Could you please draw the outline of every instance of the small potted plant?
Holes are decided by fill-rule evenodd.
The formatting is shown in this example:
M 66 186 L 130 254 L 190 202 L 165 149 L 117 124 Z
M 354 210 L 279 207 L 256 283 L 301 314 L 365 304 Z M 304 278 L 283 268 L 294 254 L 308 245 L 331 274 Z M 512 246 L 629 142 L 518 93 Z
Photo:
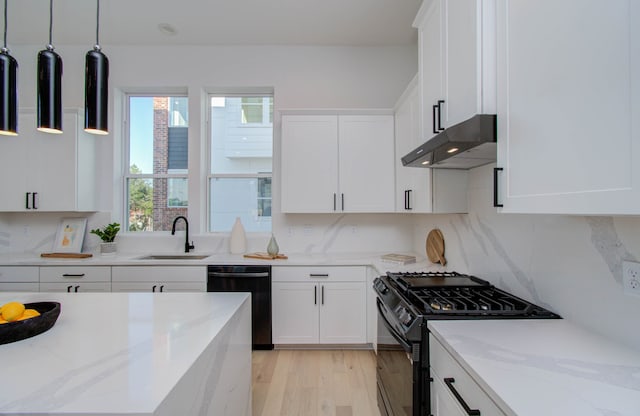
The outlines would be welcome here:
M 120 229 L 120 224 L 115 222 L 105 226 L 102 228 L 91 229 L 90 233 L 94 234 L 101 238 L 102 242 L 100 245 L 100 251 L 102 255 L 116 254 L 117 248 L 117 243 L 114 242 L 116 236 Z

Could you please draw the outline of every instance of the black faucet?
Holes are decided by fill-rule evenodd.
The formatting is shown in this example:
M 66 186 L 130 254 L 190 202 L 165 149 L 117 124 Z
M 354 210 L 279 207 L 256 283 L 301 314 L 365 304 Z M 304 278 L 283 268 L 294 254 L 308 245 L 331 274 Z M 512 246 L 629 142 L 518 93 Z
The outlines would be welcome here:
M 185 223 L 186 227 L 185 249 L 185 253 L 189 253 L 190 250 L 196 248 L 193 244 L 193 242 L 189 243 L 189 224 L 187 218 L 184 216 L 179 216 L 175 218 L 173 222 L 171 234 L 175 236 L 175 230 L 177 221 L 181 219 L 183 219 Z

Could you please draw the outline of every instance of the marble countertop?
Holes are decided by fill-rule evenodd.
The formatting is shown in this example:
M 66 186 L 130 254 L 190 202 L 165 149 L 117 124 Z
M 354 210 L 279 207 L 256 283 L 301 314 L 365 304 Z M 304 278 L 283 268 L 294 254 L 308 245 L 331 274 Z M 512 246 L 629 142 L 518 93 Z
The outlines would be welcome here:
M 0 265 L 7 266 L 22 266 L 26 265 L 43 266 L 58 266 L 62 265 L 75 266 L 79 265 L 90 266 L 128 266 L 132 265 L 143 266 L 159 265 L 204 266 L 208 265 L 257 264 L 261 265 L 268 264 L 275 266 L 342 266 L 357 265 L 374 267 L 380 275 L 388 271 L 440 271 L 448 269 L 438 264 L 433 264 L 423 257 L 417 256 L 417 263 L 401 265 L 381 261 L 380 256 L 387 253 L 352 253 L 318 254 L 289 254 L 287 259 L 267 260 L 246 258 L 241 255 L 210 253 L 190 253 L 194 255 L 208 255 L 205 259 L 181 260 L 142 260 L 138 258 L 151 254 L 185 254 L 183 253 L 121 253 L 111 256 L 96 255 L 85 259 L 75 259 L 43 258 L 36 254 L 19 253 L 17 254 L 0 254 Z M 456 271 L 464 273 L 466 271 L 458 270 Z
M 0 363 L 2 383 L 0 389 L 0 414 L 153 414 L 171 392 L 175 390 L 178 382 L 212 343 L 219 342 L 221 331 L 228 331 L 226 325 L 249 299 L 246 293 L 166 293 L 161 296 L 150 293 L 85 293 L 81 294 L 0 292 L 0 304 L 14 300 L 25 303 L 36 301 L 56 301 L 61 303 L 61 313 L 55 325 L 48 331 L 31 338 L 0 346 Z
M 470 321 L 431 321 L 427 324 L 432 333 L 475 379 L 485 391 L 506 414 L 522 416 L 563 416 L 570 415 L 593 416 L 640 416 L 640 352 L 610 341 L 603 337 L 578 327 L 566 320 L 474 320 Z

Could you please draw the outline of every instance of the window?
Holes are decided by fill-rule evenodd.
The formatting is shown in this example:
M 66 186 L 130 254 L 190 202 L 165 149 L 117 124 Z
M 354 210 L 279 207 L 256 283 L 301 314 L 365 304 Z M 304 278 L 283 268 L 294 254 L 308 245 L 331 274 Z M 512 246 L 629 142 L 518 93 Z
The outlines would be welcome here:
M 240 217 L 246 231 L 251 232 L 271 232 L 271 187 L 273 131 L 273 96 L 224 96 L 216 95 L 210 97 L 210 172 L 208 181 L 209 185 L 209 232 L 225 232 L 231 230 L 236 217 Z
M 128 124 L 125 181 L 127 216 L 126 229 L 130 231 L 161 231 L 170 230 L 174 218 L 179 215 L 187 216 L 188 200 L 188 98 L 183 96 L 140 96 L 128 95 L 127 100 Z

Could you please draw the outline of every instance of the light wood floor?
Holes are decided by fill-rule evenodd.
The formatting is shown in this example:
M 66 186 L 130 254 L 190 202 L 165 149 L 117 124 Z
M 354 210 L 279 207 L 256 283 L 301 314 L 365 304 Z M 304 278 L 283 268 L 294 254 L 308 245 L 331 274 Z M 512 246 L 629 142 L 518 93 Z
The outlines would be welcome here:
M 374 352 L 365 350 L 275 350 L 271 351 L 253 351 L 253 398 L 253 416 L 378 416 L 379 412 L 376 403 L 376 365 Z

